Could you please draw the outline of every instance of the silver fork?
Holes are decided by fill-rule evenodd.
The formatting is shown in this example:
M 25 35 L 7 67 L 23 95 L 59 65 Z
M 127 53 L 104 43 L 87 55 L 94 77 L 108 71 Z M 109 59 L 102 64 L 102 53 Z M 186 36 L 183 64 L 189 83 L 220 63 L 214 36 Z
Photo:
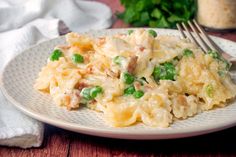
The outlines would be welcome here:
M 233 57 L 226 53 L 218 46 L 215 43 L 208 35 L 204 30 L 196 21 L 196 20 L 191 21 L 193 22 L 189 21 L 188 20 L 187 24 L 183 23 L 179 23 L 176 25 L 180 33 L 182 38 L 188 38 L 189 40 L 197 45 L 206 53 L 210 50 L 212 50 L 216 51 L 220 54 L 227 60 L 234 64 L 236 63 L 236 57 Z M 186 25 L 188 24 L 189 26 Z M 190 29 L 191 27 L 191 31 Z

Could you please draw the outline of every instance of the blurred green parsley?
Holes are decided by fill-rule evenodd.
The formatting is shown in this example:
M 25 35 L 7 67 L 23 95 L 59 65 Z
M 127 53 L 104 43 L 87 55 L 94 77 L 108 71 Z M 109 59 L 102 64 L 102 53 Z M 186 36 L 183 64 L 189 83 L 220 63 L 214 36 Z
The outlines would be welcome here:
M 121 13 L 117 13 L 117 17 L 121 19 L 126 23 L 130 24 L 137 27 L 146 26 L 162 28 L 174 28 L 176 27 L 176 23 L 181 22 L 185 22 L 188 20 L 193 19 L 195 14 L 196 8 L 195 0 L 120 0 L 121 4 L 125 7 L 125 11 Z

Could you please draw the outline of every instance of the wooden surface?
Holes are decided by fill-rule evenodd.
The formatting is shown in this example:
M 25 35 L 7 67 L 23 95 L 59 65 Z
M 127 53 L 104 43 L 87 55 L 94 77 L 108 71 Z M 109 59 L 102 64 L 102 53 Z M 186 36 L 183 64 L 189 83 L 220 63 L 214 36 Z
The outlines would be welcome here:
M 176 157 L 179 156 L 209 156 L 207 157 L 216 156 L 236 156 L 236 127 L 232 128 L 222 131 L 206 135 L 182 139 L 166 140 L 141 141 L 129 140 L 125 140 L 109 139 L 84 135 L 67 131 L 46 124 L 45 135 L 43 145 L 39 148 L 25 149 L 27 150 L 16 148 L 0 147 L 0 157 L 69 157 L 91 157 L 95 156 L 100 157 L 106 157 L 115 156 L 119 157 L 124 156 L 136 157 L 143 156 L 161 156 L 159 157 L 170 156 Z M 98 0 L 103 2 L 112 8 L 114 14 L 117 10 L 120 11 L 123 9 L 120 4 L 118 0 Z M 235 41 L 236 41 L 236 32 L 229 33 L 210 33 L 212 34 Z M 122 21 L 114 19 L 114 23 L 112 27 L 114 28 L 129 27 L 125 24 Z

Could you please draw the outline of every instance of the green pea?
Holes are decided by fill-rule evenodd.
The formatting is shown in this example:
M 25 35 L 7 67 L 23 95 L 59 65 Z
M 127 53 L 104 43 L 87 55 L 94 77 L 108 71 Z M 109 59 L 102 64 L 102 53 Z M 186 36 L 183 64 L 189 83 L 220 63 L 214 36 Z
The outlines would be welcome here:
M 165 72 L 164 66 L 160 65 L 160 66 L 155 67 L 152 76 L 153 74 L 154 79 L 157 81 L 158 81 L 163 78 L 164 78 L 165 74 L 166 76 L 166 70 Z
M 133 94 L 135 92 L 135 88 L 132 84 L 132 86 L 128 87 L 124 90 L 124 94 L 127 95 Z
M 210 50 L 206 53 L 209 55 L 217 61 L 219 61 L 217 62 L 221 65 L 220 66 L 218 73 L 220 76 L 224 76 L 229 70 L 232 64 L 220 55 L 217 51 L 211 50 Z
M 156 81 L 163 80 L 174 80 L 176 75 L 176 71 L 174 66 L 173 63 L 167 62 L 163 64 L 155 67 L 152 76 L 153 74 L 153 76 Z
M 103 92 L 103 91 L 102 87 L 98 86 L 94 86 L 96 87 L 88 88 L 83 88 L 81 92 L 81 96 L 85 99 L 87 100 L 91 100 L 95 98 L 98 94 Z
M 127 72 L 124 72 L 123 75 L 123 79 L 126 84 L 132 84 L 134 82 L 135 78 L 134 76 Z
M 194 55 L 192 51 L 188 49 L 184 49 L 183 54 L 183 56 L 190 57 L 194 57 Z
M 210 50 L 206 53 L 209 55 L 213 58 L 216 59 L 220 59 L 221 57 L 218 52 L 213 50 Z
M 118 65 L 121 65 L 122 61 L 122 60 L 125 58 L 121 56 L 117 56 L 113 58 L 113 62 Z
M 134 98 L 139 99 L 137 98 L 141 98 L 144 94 L 145 93 L 141 90 L 137 90 L 139 91 L 135 91 L 133 94 Z
M 223 58 L 221 58 L 222 66 L 223 64 L 223 69 L 226 71 L 228 71 L 232 65 L 232 63 L 231 63 L 225 59 Z
M 92 100 L 93 98 L 90 96 L 91 88 L 83 88 L 80 94 L 84 99 L 88 100 Z
M 100 93 L 102 93 L 103 89 L 102 91 L 102 87 L 98 86 L 94 86 L 96 87 L 91 88 L 90 92 L 90 96 L 93 98 L 94 98 Z
M 209 85 L 207 85 L 205 90 L 206 90 L 207 95 L 211 98 L 213 97 L 214 88 L 213 87 L 210 83 Z
M 73 62 L 76 63 L 83 63 L 84 61 L 84 59 L 82 55 L 78 54 L 73 54 L 72 59 Z
M 149 31 L 148 29 L 148 33 L 154 37 L 154 39 L 157 35 L 157 34 L 154 30 L 150 29 Z
M 63 54 L 61 50 L 57 49 L 53 51 L 50 56 L 50 60 L 53 61 L 59 60 L 59 58 L 63 56 Z
M 135 30 L 128 30 L 128 35 L 132 34 L 134 31 Z
M 220 77 L 224 77 L 226 75 L 227 71 L 223 70 L 218 70 L 218 74 Z

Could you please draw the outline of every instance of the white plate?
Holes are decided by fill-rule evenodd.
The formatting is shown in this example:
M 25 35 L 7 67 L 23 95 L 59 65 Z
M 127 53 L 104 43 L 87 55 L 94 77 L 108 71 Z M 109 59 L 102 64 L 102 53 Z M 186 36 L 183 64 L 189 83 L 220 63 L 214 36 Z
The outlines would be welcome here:
M 77 111 L 68 111 L 64 108 L 58 106 L 54 104 L 49 95 L 42 94 L 34 89 L 33 86 L 35 80 L 40 70 L 46 63 L 48 56 L 56 45 L 65 43 L 65 37 L 59 37 L 39 44 L 23 52 L 12 59 L 6 67 L 2 76 L 2 83 L 1 88 L 4 94 L 10 102 L 12 102 L 16 107 L 27 115 L 46 123 L 60 127 L 69 130 L 81 133 L 99 136 L 116 138 L 131 139 L 162 139 L 186 137 L 198 135 L 220 130 L 236 125 L 236 101 L 224 108 L 221 108 L 202 113 L 186 120 L 178 121 L 173 124 L 168 128 L 153 128 L 145 126 L 142 124 L 138 124 L 133 126 L 122 128 L 114 128 L 107 125 L 104 122 L 102 114 L 85 108 L 81 108 Z M 224 39 L 213 37 L 217 44 L 232 55 L 236 56 L 236 43 Z M 87 34 L 94 36 L 108 35 L 120 32 L 126 32 L 128 29 L 110 29 L 112 30 L 91 31 Z M 160 34 L 179 35 L 178 31 L 165 29 L 156 29 L 157 33 Z

